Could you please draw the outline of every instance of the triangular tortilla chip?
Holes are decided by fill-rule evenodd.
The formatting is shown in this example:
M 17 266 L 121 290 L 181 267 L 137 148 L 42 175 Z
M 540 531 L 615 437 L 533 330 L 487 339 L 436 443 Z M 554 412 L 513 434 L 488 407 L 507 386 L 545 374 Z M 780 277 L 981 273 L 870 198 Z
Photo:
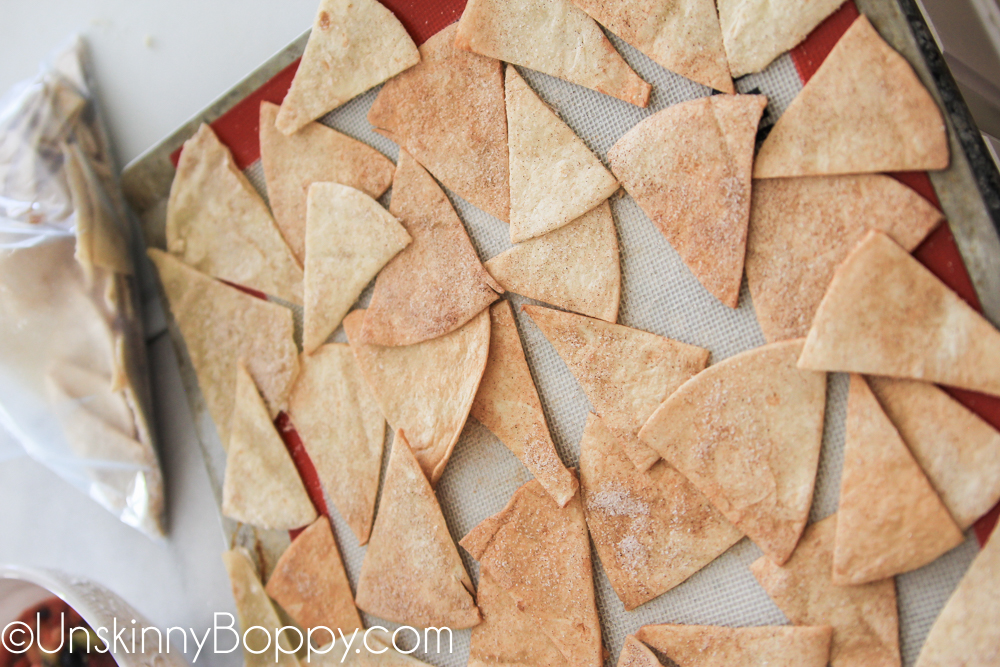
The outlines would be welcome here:
M 244 666 L 249 667 L 272 667 L 276 664 L 282 667 L 299 667 L 300 663 L 293 652 L 288 632 L 275 638 L 278 629 L 284 626 L 261 584 L 256 568 L 249 553 L 242 546 L 223 553 L 222 557 L 229 576 L 234 597 L 241 637 L 251 628 L 256 626 L 265 629 L 249 632 L 243 645 Z M 280 643 L 280 652 L 274 646 L 275 640 Z
M 362 565 L 357 587 L 356 604 L 362 610 L 389 621 L 418 627 L 445 626 L 456 629 L 473 627 L 480 622 L 480 614 L 473 600 L 474 588 L 460 557 L 436 498 L 401 430 L 397 430 L 391 451 L 378 513 Z
M 854 585 L 877 581 L 921 567 L 963 542 L 963 535 L 861 375 L 852 375 L 848 400 L 844 457 L 840 494 L 832 580 L 835 585 Z
M 320 649 L 314 648 L 311 652 L 311 663 L 323 667 L 420 667 L 428 664 L 397 650 L 393 644 L 393 636 L 384 628 L 377 626 L 364 631 L 359 631 L 356 636 L 345 632 L 345 638 L 337 638 L 336 642 Z
M 102 184 L 79 145 L 74 143 L 64 148 L 66 180 L 70 190 L 76 222 L 77 243 L 75 257 L 89 274 L 94 265 L 119 274 L 131 275 L 135 272 L 130 254 L 128 231 L 122 228 L 117 213 Z
M 550 498 L 537 480 L 532 480 L 517 490 L 504 510 L 482 522 L 461 540 L 460 545 L 480 562 L 481 572 L 489 576 L 513 598 L 518 609 L 529 616 L 538 628 L 549 637 L 570 664 L 585 667 L 599 667 L 603 664 L 600 626 L 596 606 L 588 534 L 579 494 L 562 509 Z
M 850 372 L 922 380 L 1000 396 L 1000 332 L 920 263 L 884 234 L 872 230 L 838 268 L 813 321 L 799 364 L 804 369 Z
M 622 650 L 617 663 L 617 667 L 663 667 L 663 665 L 652 651 L 642 643 L 634 635 L 628 635 L 625 639 Z
M 388 82 L 379 93 L 366 117 L 375 131 L 389 138 L 410 153 L 444 185 L 470 203 L 503 221 L 509 221 L 510 200 L 508 168 L 507 124 L 504 96 L 504 78 L 502 62 L 455 48 L 454 44 L 457 27 L 453 24 L 433 36 L 420 47 L 421 63 Z
M 583 503 L 592 540 L 611 583 L 627 610 L 631 610 L 673 588 L 710 563 L 743 537 L 687 479 L 664 461 L 659 461 L 646 473 L 639 472 L 627 457 L 618 439 L 598 417 L 590 413 L 580 446 L 580 469 Z
M 238 365 L 236 382 L 235 401 L 223 488 L 222 513 L 229 518 L 261 528 L 277 530 L 291 530 L 308 524 L 316 519 L 317 514 L 293 461 L 273 422 L 252 378 L 241 361 Z
M 949 166 L 949 148 L 945 124 L 940 110 L 907 61 L 882 40 L 865 15 L 861 15 L 835 46 L 818 70 L 779 119 L 763 144 L 754 163 L 754 178 L 906 171 L 941 170 Z
M 754 307 L 765 338 L 770 342 L 806 336 L 818 306 L 837 267 L 870 229 L 883 231 L 908 250 L 913 250 L 943 219 L 941 213 L 916 192 L 892 178 L 882 175 L 862 175 L 762 180 L 754 182 L 745 268 Z
M 57 393 L 67 400 L 76 402 L 81 407 L 111 427 L 132 438 L 137 436 L 135 418 L 123 392 L 112 390 L 110 379 L 104 374 L 67 360 L 54 360 L 45 377 L 48 389 L 57 389 Z
M 472 416 L 493 432 L 539 481 L 556 503 L 561 507 L 566 505 L 575 494 L 578 487 L 577 479 L 564 467 L 555 450 L 536 389 L 524 353 L 509 301 L 502 300 L 490 307 L 491 327 L 489 353 L 486 367 L 471 409 Z
M 726 56 L 718 14 L 713 0 L 681 0 L 674 2 L 647 3 L 640 0 L 572 0 L 576 5 L 609 30 L 665 68 L 701 84 L 722 92 L 731 94 L 735 91 Z
M 407 346 L 442 336 L 461 327 L 495 301 L 502 290 L 482 266 L 465 229 L 445 194 L 429 175 L 405 150 L 401 149 L 394 181 L 390 212 L 400 221 L 414 241 L 387 265 L 378 276 L 365 318 L 360 340 L 365 343 L 386 346 Z
M 157 249 L 149 249 L 147 253 L 156 266 L 175 321 L 182 335 L 203 396 L 224 448 L 228 446 L 234 401 L 238 359 L 242 358 L 274 417 L 285 408 L 288 396 L 299 370 L 298 353 L 293 337 L 293 313 L 285 307 L 256 298 L 212 279 L 192 269 L 172 256 Z
M 761 71 L 780 55 L 798 45 L 827 17 L 843 5 L 843 0 L 812 0 L 808 3 L 797 0 L 717 0 L 718 13 L 730 69 L 734 78 Z
M 537 95 L 518 73 L 515 67 L 509 66 L 506 71 L 505 87 L 510 163 L 510 238 L 513 243 L 520 243 L 567 225 L 610 197 L 618 188 L 618 182 L 586 145 Z
M 311 353 L 323 343 L 337 327 L 368 284 L 385 265 L 413 240 L 399 222 L 376 201 L 361 191 L 335 183 L 317 183 L 309 188 L 306 233 L 305 295 L 304 306 L 303 347 L 306 354 Z
M 317 472 L 324 489 L 361 544 L 368 540 L 374 515 L 382 459 L 385 430 L 385 421 L 349 346 L 341 344 L 329 344 L 301 358 L 301 371 L 289 399 L 289 415 Z
M 807 627 L 792 627 L 786 626 L 729 628 L 729 627 L 663 624 L 642 626 L 636 634 L 637 638 L 671 659 L 680 667 L 822 667 L 826 667 L 829 661 L 833 628 L 829 626 Z
M 322 626 L 335 630 L 340 629 L 347 635 L 355 629 L 363 627 L 328 519 L 321 515 L 316 521 L 295 538 L 278 560 L 266 586 L 266 593 L 285 610 L 300 627 L 306 629 Z
M 734 524 L 778 564 L 784 563 L 793 552 L 808 518 L 819 460 L 825 412 L 826 374 L 796 369 L 803 341 L 795 340 L 753 349 L 715 364 L 686 383 L 656 410 L 638 436 L 681 472 Z
M 383 414 L 392 428 L 405 431 L 415 454 L 432 485 L 440 478 L 466 421 L 487 363 L 490 337 L 490 320 L 488 311 L 484 311 L 464 326 L 451 334 L 420 344 L 396 348 L 368 345 L 358 342 L 365 311 L 356 309 L 344 319 L 344 328 L 361 370 Z
M 301 265 L 305 265 L 306 198 L 309 187 L 313 182 L 335 182 L 355 188 L 376 199 L 382 195 L 391 184 L 394 166 L 391 160 L 367 145 L 322 124 L 311 122 L 291 136 L 286 136 L 274 126 L 279 106 L 265 101 L 260 106 L 260 133 L 259 138 L 261 161 L 267 184 L 268 199 L 276 222 L 285 240 Z
M 768 99 L 758 95 L 717 95 L 675 105 L 652 115 L 628 131 L 607 153 L 613 172 L 705 288 L 724 304 L 732 308 L 737 306 L 742 278 L 751 199 L 751 172 L 757 126 Z
M 302 270 L 282 236 L 266 205 L 244 174 L 236 167 L 229 149 L 221 143 L 208 125 L 203 124 L 192 138 L 185 142 L 178 163 L 167 206 L 166 235 L 168 251 L 201 272 L 296 303 L 302 304 Z
M 640 470 L 647 470 L 660 458 L 659 454 L 636 439 L 638 432 L 660 404 L 685 382 L 705 368 L 709 358 L 709 351 L 640 330 L 551 309 L 525 305 L 524 309 L 554 347 L 581 386 L 601 420 L 618 436 L 628 456 Z
M 868 377 L 867 381 L 875 396 L 960 528 L 964 531 L 1000 501 L 1000 434 L 989 424 L 933 384 L 915 381 L 875 377 Z
M 276 127 L 286 135 L 291 135 L 309 123 L 371 88 L 418 63 L 421 56 L 407 31 L 391 11 L 375 0 L 321 0 L 308 42 L 290 88 L 283 101 L 276 120 Z
M 901 667 L 896 589 L 894 578 L 857 586 L 836 586 L 831 581 L 834 542 L 837 518 L 833 516 L 808 526 L 796 551 L 784 566 L 778 566 L 765 555 L 749 566 L 757 580 L 785 615 L 793 624 L 802 626 L 829 625 L 833 627 L 830 658 L 831 667 Z
M 459 48 L 539 71 L 617 98 L 641 107 L 647 107 L 651 86 L 640 78 L 619 55 L 596 22 L 569 0 L 469 0 L 459 21 L 455 44 Z
M 609 203 L 604 202 L 564 227 L 511 248 L 485 262 L 484 266 L 504 289 L 569 310 L 610 322 L 617 320 L 621 292 L 621 272 L 617 234 Z

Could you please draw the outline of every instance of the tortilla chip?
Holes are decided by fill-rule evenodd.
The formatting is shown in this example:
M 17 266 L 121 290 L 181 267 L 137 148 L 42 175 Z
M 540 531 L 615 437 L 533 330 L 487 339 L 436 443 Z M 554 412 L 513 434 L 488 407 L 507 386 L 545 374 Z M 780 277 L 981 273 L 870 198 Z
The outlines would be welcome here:
M 865 15 L 861 15 L 835 46 L 818 70 L 776 123 L 759 151 L 754 166 L 754 178 L 906 171 L 943 170 L 949 166 L 949 149 L 946 128 L 940 109 L 905 59 L 891 48 L 877 33 Z
M 596 22 L 569 0 L 469 0 L 459 21 L 455 42 L 456 47 L 542 72 L 617 98 L 641 107 L 647 107 L 651 87 L 632 70 L 615 50 Z
M 800 367 L 817 370 L 838 371 L 923 380 L 1000 396 L 1000 332 L 921 264 L 884 234 L 872 230 L 838 268 L 818 309 L 799 362 Z
M 535 238 L 564 226 L 580 217 L 610 197 L 618 188 L 618 182 L 586 145 L 536 94 L 513 67 L 507 67 L 505 88 L 510 162 L 510 237 L 513 244 Z
M 883 175 L 862 175 L 764 180 L 754 182 L 745 268 L 753 303 L 762 331 L 769 342 L 806 336 L 818 306 L 837 267 L 870 229 L 877 229 L 887 234 L 910 252 L 945 218 L 926 199 L 894 179 Z
M 706 367 L 710 353 L 706 350 L 636 329 L 542 307 L 526 305 L 522 308 L 539 327 L 581 385 L 594 410 L 618 437 L 628 456 L 641 471 L 647 470 L 660 458 L 659 454 L 638 440 L 637 435 L 648 418 L 664 400 L 685 382 Z
M 375 131 L 389 138 L 410 153 L 443 184 L 467 201 L 503 221 L 508 221 L 510 212 L 506 113 L 505 109 L 503 65 L 499 61 L 457 49 L 454 45 L 457 26 L 453 24 L 433 36 L 420 47 L 421 62 L 410 70 L 390 81 L 380 91 L 366 117 Z
M 102 373 L 67 360 L 54 360 L 45 376 L 48 392 L 51 396 L 55 388 L 62 399 L 76 404 L 110 427 L 131 438 L 138 438 L 135 418 L 123 392 L 112 390 L 110 379 Z
M 861 375 L 852 375 L 848 400 L 843 470 L 842 474 L 832 580 L 835 585 L 856 585 L 880 580 L 922 567 L 963 542 L 963 535 Z
M 373 87 L 418 63 L 421 56 L 406 30 L 393 13 L 375 0 L 321 0 L 309 39 L 294 78 L 277 116 L 276 127 L 286 135 L 291 135 L 311 122 Z
M 166 234 L 168 251 L 199 271 L 298 304 L 302 303 L 302 270 L 281 235 L 265 203 L 243 173 L 238 169 L 228 148 L 221 143 L 208 125 L 202 124 L 198 131 L 184 143 L 172 184 L 167 207 Z
M 607 153 L 613 172 L 705 288 L 724 304 L 732 308 L 737 306 L 742 278 L 751 200 L 751 173 L 757 126 L 768 99 L 759 95 L 717 95 L 675 105 L 652 115 L 628 131 Z
M 385 265 L 411 242 L 411 237 L 399 222 L 371 197 L 356 189 L 335 183 L 317 183 L 309 188 L 306 232 L 305 297 L 303 334 L 303 347 L 307 355 L 319 347 L 336 329 L 364 289 Z
M 381 467 L 385 432 L 385 421 L 349 346 L 341 344 L 329 344 L 301 358 L 301 371 L 289 400 L 289 414 L 327 494 L 362 546 L 368 541 L 374 515 Z
M 93 267 L 100 267 L 118 274 L 130 275 L 134 273 L 129 247 L 130 238 L 127 230 L 122 228 L 113 205 L 106 192 L 102 183 L 91 167 L 88 159 L 78 145 L 73 144 L 64 148 L 66 180 L 72 197 L 73 212 L 76 217 L 76 230 L 77 240 L 75 257 L 89 275 Z
M 358 341 L 365 310 L 355 310 L 344 319 L 344 328 L 361 370 L 383 414 L 393 429 L 402 429 L 412 443 L 413 452 L 432 485 L 436 484 L 444 469 L 466 421 L 487 363 L 490 340 L 490 320 L 488 311 L 484 311 L 469 323 L 451 334 L 420 344 L 396 348 L 367 345 Z
M 625 639 L 619 658 L 617 665 L 619 667 L 664 667 L 653 652 L 632 635 L 628 635 Z
M 471 409 L 472 416 L 493 432 L 539 481 L 555 502 L 561 507 L 566 505 L 575 494 L 578 486 L 577 480 L 562 464 L 551 438 L 536 388 L 532 379 L 509 302 L 502 300 L 490 307 L 491 325 L 489 351 L 486 367 Z
M 305 250 L 307 198 L 309 187 L 313 182 L 335 182 L 355 188 L 376 199 L 386 192 L 391 183 L 394 166 L 391 160 L 367 145 L 322 124 L 311 122 L 291 136 L 286 136 L 274 127 L 279 106 L 263 100 L 260 109 L 260 133 L 259 138 L 261 161 L 267 184 L 267 194 L 276 224 L 300 265 L 305 265 L 306 254 Z
M 271 417 L 275 417 L 286 405 L 289 394 L 299 370 L 298 353 L 293 337 L 293 313 L 285 307 L 259 299 L 216 281 L 184 264 L 169 254 L 150 248 L 147 253 L 156 266 L 175 321 L 182 335 L 203 396 L 224 448 L 228 446 L 234 403 L 238 359 L 242 358 L 268 406 Z
M 989 424 L 933 384 L 868 376 L 867 381 L 889 419 L 896 428 L 959 527 L 964 531 L 1000 501 L 1000 434 Z
M 795 364 L 803 345 L 801 339 L 753 349 L 713 365 L 683 385 L 656 410 L 638 436 L 681 472 L 734 524 L 778 564 L 784 563 L 793 552 L 808 518 L 819 460 L 825 412 L 826 374 L 799 370 Z
M 796 551 L 784 566 L 778 566 L 765 555 L 749 566 L 755 577 L 785 615 L 793 624 L 802 626 L 829 625 L 833 627 L 830 658 L 831 667 L 900 667 L 899 634 L 895 583 L 893 578 L 858 586 L 835 586 L 831 580 L 834 543 L 837 519 L 835 515 L 807 527 Z
M 321 648 L 327 653 L 322 653 L 314 647 L 310 664 L 316 664 L 322 667 L 420 667 L 428 664 L 395 649 L 392 636 L 384 627 L 376 626 L 363 632 L 358 632 L 356 638 L 345 632 L 346 638 L 337 638 L 336 642 Z
M 580 468 L 583 502 L 590 534 L 610 582 L 627 610 L 631 610 L 673 588 L 710 563 L 743 537 L 690 482 L 663 460 L 659 461 L 645 474 L 637 470 L 627 457 L 618 439 L 597 416 L 589 414 L 580 449 Z
M 827 667 L 833 628 L 829 626 L 805 627 L 792 627 L 786 626 L 729 628 L 729 627 L 663 624 L 642 626 L 636 634 L 637 638 L 671 659 L 680 667 Z
M 529 616 L 537 628 L 546 634 L 570 664 L 585 667 L 599 667 L 603 664 L 600 626 L 595 600 L 590 548 L 582 505 L 578 494 L 563 508 L 559 508 L 537 480 L 532 480 L 517 490 L 504 510 L 482 522 L 460 541 L 460 545 L 479 561 L 481 572 L 490 577 L 512 597 L 518 609 Z
M 400 221 L 414 241 L 387 265 L 378 276 L 359 338 L 363 343 L 387 346 L 407 346 L 443 336 L 463 326 L 498 298 L 498 293 L 503 291 L 482 266 L 465 229 L 446 196 L 433 179 L 405 150 L 401 149 L 395 177 L 390 212 Z
M 390 456 L 378 513 L 362 566 L 357 588 L 356 603 L 360 609 L 392 622 L 420 627 L 442 626 L 459 629 L 474 627 L 481 618 L 473 599 L 474 587 L 466 571 L 433 491 L 411 450 L 402 430 L 397 430 Z
M 484 266 L 503 289 L 611 323 L 617 320 L 621 292 L 621 273 L 617 234 L 609 203 L 605 201 L 579 218 L 559 229 L 511 248 L 485 262 Z

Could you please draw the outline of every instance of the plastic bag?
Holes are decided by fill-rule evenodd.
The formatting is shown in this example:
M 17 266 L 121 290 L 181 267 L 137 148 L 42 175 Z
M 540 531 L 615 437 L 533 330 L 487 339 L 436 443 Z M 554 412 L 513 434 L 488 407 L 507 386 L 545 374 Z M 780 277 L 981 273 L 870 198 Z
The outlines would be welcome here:
M 0 422 L 27 453 L 88 494 L 122 520 L 152 536 L 163 535 L 164 494 L 162 476 L 153 440 L 150 386 L 133 256 L 133 237 L 110 155 L 108 141 L 94 96 L 82 42 L 76 39 L 31 81 L 18 85 L 0 100 Z

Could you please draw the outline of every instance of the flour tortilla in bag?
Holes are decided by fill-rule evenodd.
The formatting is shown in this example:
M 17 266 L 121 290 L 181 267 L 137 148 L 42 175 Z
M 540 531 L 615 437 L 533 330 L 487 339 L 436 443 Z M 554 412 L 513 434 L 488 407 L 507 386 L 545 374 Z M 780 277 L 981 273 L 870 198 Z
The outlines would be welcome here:
M 734 628 L 710 626 L 662 624 L 642 626 L 636 634 L 637 638 L 671 659 L 680 667 L 759 667 L 765 665 L 769 667 L 826 667 L 829 661 L 833 627 L 828 626 L 806 627 L 781 626 L 747 627 Z
M 616 667 L 664 667 L 653 652 L 633 635 L 628 635 L 625 639 L 621 653 Z

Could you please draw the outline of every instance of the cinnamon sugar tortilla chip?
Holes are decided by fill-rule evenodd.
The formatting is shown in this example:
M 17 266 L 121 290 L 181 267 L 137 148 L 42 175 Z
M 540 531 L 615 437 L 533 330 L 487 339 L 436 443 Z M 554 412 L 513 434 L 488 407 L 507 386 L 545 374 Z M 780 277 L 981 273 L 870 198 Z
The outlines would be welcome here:
M 461 327 L 495 301 L 502 290 L 482 266 L 465 229 L 446 196 L 433 179 L 405 150 L 400 149 L 390 209 L 414 241 L 387 264 L 378 276 L 360 335 L 363 343 L 387 346 L 406 346 L 443 336 Z
M 754 182 L 745 268 L 756 314 L 766 339 L 771 342 L 805 336 L 836 268 L 870 229 L 883 231 L 911 252 L 943 219 L 941 213 L 916 192 L 884 174 L 759 180 Z
M 835 46 L 818 70 L 779 119 L 762 145 L 754 164 L 754 178 L 906 171 L 940 170 L 948 168 L 950 158 L 946 127 L 940 110 L 907 61 L 882 40 L 865 15 L 861 15 Z
M 826 667 L 829 661 L 833 628 L 829 626 L 804 627 L 774 626 L 729 628 L 729 627 L 663 624 L 642 626 L 636 634 L 637 638 L 671 659 L 680 667 L 756 667 L 766 665 L 770 667 Z
M 356 602 L 358 607 L 371 614 L 393 622 L 419 627 L 444 626 L 456 629 L 473 627 L 480 622 L 480 614 L 473 600 L 474 589 L 453 541 L 436 497 L 401 430 L 396 430 L 378 512 L 362 565 L 357 587 Z
M 809 515 L 821 448 L 825 410 L 826 374 L 799 370 L 795 364 L 803 345 L 801 339 L 755 348 L 707 368 L 671 395 L 650 418 L 638 436 L 684 475 L 734 524 L 778 564 L 784 563 L 793 552 Z
M 185 142 L 173 181 L 167 206 L 166 234 L 168 251 L 201 272 L 296 303 L 302 304 L 302 270 L 282 236 L 265 203 L 235 163 L 228 148 L 221 143 L 208 125 L 202 124 L 196 134 Z
M 881 232 L 871 231 L 838 268 L 814 318 L 799 364 L 802 368 L 879 375 L 928 381 L 1000 396 L 1000 333 L 985 319 L 914 258 Z
M 459 48 L 539 71 L 598 91 L 641 107 L 647 106 L 651 87 L 632 70 L 615 50 L 596 22 L 569 0 L 469 0 L 459 21 L 455 44 Z
M 385 432 L 385 421 L 349 346 L 341 344 L 329 344 L 318 349 L 311 355 L 302 355 L 301 371 L 289 399 L 289 415 L 315 468 L 324 489 L 361 544 L 367 543 L 373 521 L 381 467 Z
M 490 342 L 490 319 L 488 311 L 484 311 L 464 326 L 448 335 L 419 344 L 396 348 L 370 345 L 358 342 L 365 311 L 356 309 L 344 319 L 344 328 L 361 370 L 385 418 L 393 428 L 403 430 L 412 444 L 413 452 L 432 485 L 439 479 L 464 426 L 486 366 Z
M 420 47 L 421 63 L 390 81 L 382 88 L 368 113 L 368 120 L 375 130 L 393 141 L 413 156 L 444 185 L 467 201 L 503 221 L 509 221 L 510 203 L 508 153 L 503 66 L 500 61 L 457 49 L 454 44 L 457 27 L 453 24 L 433 36 Z
M 420 55 L 413 41 L 403 26 L 391 11 L 375 0 L 321 0 L 309 39 L 294 78 L 276 119 L 276 127 L 286 135 L 291 135 L 309 123 L 371 88 L 418 63 Z
M 767 99 L 759 95 L 717 95 L 675 105 L 650 116 L 627 132 L 607 153 L 613 172 L 705 288 L 724 304 L 732 308 L 737 306 L 742 278 L 751 199 L 751 174 L 756 133 Z
M 628 456 L 640 470 L 647 470 L 660 458 L 659 454 L 638 440 L 637 435 L 643 424 L 662 402 L 686 381 L 706 367 L 709 351 L 636 329 L 542 307 L 527 305 L 523 309 L 541 330 L 581 385 L 596 412 L 602 420 L 619 438 Z
M 646 473 L 640 472 L 627 457 L 617 438 L 597 416 L 589 414 L 580 449 L 580 469 L 583 504 L 591 537 L 608 578 L 627 610 L 631 610 L 673 588 L 710 563 L 743 537 L 688 480 L 664 461 L 659 461 Z
M 64 148 L 66 178 L 72 200 L 74 213 L 76 217 L 76 234 L 77 240 L 75 257 L 88 274 L 93 266 L 100 267 L 118 274 L 130 275 L 134 273 L 129 247 L 130 234 L 120 226 L 116 211 L 101 182 L 79 145 L 74 143 Z
M 490 307 L 491 330 L 487 364 L 471 409 L 472 416 L 493 432 L 539 481 L 559 507 L 565 506 L 575 494 L 578 486 L 577 480 L 562 464 L 551 438 L 536 388 L 532 379 L 509 302 L 502 300 Z
M 617 663 L 617 667 L 664 667 L 658 659 L 652 651 L 632 635 L 628 635 L 625 639 L 622 650 Z
M 390 186 L 394 169 L 392 161 L 367 145 L 322 124 L 311 122 L 291 136 L 286 136 L 275 127 L 278 106 L 264 100 L 260 108 L 260 133 L 259 138 L 261 161 L 265 176 L 269 203 L 280 231 L 300 265 L 304 265 L 306 257 L 306 200 L 309 187 L 313 182 L 335 182 L 355 188 L 377 200 Z
M 515 246 L 485 262 L 484 266 L 497 282 L 506 290 L 592 317 L 611 322 L 617 321 L 621 291 L 621 272 L 617 234 L 609 203 L 605 202 L 561 228 Z

